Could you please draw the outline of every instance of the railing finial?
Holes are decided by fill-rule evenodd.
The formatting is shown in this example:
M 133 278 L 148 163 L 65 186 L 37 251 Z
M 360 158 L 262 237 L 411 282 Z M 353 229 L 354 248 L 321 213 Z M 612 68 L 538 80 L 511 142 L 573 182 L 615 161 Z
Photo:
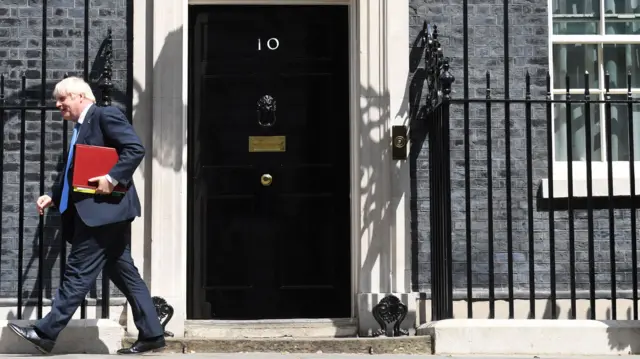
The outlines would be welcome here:
M 102 97 L 101 101 L 103 106 L 111 106 L 111 93 L 113 86 L 112 80 L 113 66 L 113 46 L 112 29 L 109 27 L 107 35 L 104 53 L 105 63 L 99 85 L 102 91 Z

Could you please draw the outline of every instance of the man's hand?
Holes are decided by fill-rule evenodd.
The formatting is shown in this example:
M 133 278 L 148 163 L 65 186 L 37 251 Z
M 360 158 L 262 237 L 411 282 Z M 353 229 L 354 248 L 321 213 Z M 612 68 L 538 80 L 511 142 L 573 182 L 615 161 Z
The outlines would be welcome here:
M 36 203 L 39 214 L 42 215 L 44 214 L 44 210 L 52 205 L 52 199 L 51 197 L 47 195 L 43 195 L 38 198 Z
M 115 186 L 108 180 L 106 176 L 98 176 L 100 177 L 96 177 L 89 179 L 89 182 L 93 183 L 97 183 L 96 195 L 97 194 L 110 194 L 113 190 Z

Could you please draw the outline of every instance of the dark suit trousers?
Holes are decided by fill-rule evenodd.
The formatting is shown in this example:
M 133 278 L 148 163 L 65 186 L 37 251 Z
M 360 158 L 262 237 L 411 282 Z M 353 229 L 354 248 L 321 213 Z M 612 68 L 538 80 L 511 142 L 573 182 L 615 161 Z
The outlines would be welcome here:
M 71 204 L 70 212 L 63 215 L 74 215 L 74 226 L 73 237 L 62 284 L 56 294 L 52 304 L 51 312 L 37 322 L 36 328 L 50 339 L 55 340 L 67 324 L 89 291 L 103 268 L 111 280 L 126 297 L 131 308 L 140 339 L 146 339 L 164 335 L 148 289 L 134 264 L 130 250 L 130 221 L 121 222 L 98 227 L 89 227 L 84 224 Z

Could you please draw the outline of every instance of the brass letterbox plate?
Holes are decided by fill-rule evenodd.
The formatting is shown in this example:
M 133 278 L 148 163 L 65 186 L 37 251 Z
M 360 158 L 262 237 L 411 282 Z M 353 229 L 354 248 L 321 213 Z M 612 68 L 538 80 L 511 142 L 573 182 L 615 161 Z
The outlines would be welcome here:
M 249 136 L 249 152 L 286 152 L 286 136 Z

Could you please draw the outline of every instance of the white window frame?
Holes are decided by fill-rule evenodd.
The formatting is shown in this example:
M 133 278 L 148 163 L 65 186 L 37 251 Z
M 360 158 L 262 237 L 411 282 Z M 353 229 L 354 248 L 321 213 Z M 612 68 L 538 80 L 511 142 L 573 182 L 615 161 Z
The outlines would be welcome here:
M 589 76 L 597 76 L 599 88 L 590 88 L 590 95 L 592 99 L 604 100 L 605 90 L 605 72 L 603 58 L 603 45 L 610 44 L 640 44 L 640 35 L 605 35 L 605 21 L 604 0 L 597 0 L 600 6 L 599 35 L 553 35 L 553 0 L 548 0 L 548 53 L 552 100 L 555 96 L 566 94 L 566 89 L 554 89 L 554 72 L 553 45 L 558 44 L 598 44 L 598 73 Z M 554 198 L 568 198 L 568 161 L 556 161 L 555 130 L 552 137 L 553 183 Z M 612 161 L 613 172 L 614 196 L 626 196 L 630 194 L 630 169 L 629 161 Z M 604 160 L 592 160 L 592 196 L 597 197 L 608 196 L 608 162 Z M 587 197 L 587 161 L 573 161 L 573 197 Z M 602 138 L 602 158 L 606 158 L 606 149 L 605 142 L 608 138 L 605 129 L 605 104 L 601 102 L 600 107 L 601 120 L 600 125 L 600 133 L 605 134 Z M 634 164 L 635 172 L 635 192 L 640 196 L 640 158 L 635 158 Z M 549 198 L 549 178 L 542 179 L 541 188 L 543 198 Z M 611 89 L 609 93 L 613 95 L 627 95 L 627 89 Z M 570 94 L 584 94 L 584 89 L 571 88 Z M 632 88 L 633 97 L 640 96 L 640 88 Z M 555 111 L 552 111 L 552 125 L 551 129 L 555 129 Z M 640 146 L 640 143 L 634 143 L 634 147 Z

